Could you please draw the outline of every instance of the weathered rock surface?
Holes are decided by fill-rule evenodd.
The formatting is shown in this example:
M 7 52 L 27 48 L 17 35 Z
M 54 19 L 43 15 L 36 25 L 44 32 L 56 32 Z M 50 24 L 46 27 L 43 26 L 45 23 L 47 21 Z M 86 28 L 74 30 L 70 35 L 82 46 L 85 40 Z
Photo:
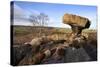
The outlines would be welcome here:
M 90 22 L 88 18 L 83 17 L 71 14 L 65 14 L 63 17 L 63 22 L 64 24 L 68 24 L 72 26 L 76 26 L 85 28 L 89 28 L 90 24 Z
M 43 53 L 37 54 L 39 52 L 35 53 L 34 50 L 33 46 L 29 45 L 31 46 L 25 45 L 26 46 L 13 47 L 13 54 L 12 52 L 13 55 L 12 60 L 13 58 L 13 63 L 11 64 L 16 65 L 22 65 L 37 64 L 44 64 L 59 63 L 64 63 L 73 62 L 77 62 L 92 61 L 96 61 L 97 59 L 97 48 L 90 44 L 91 43 L 86 43 L 86 45 L 84 45 L 81 47 L 77 49 L 73 47 L 70 47 L 70 46 L 63 49 L 62 46 L 60 49 L 59 47 L 63 45 L 61 45 L 60 44 L 58 48 L 55 52 L 55 50 L 51 53 L 53 54 L 49 56 L 51 57 L 45 58 L 45 55 Z M 40 60 L 40 57 L 42 57 L 42 60 Z M 34 60 L 31 59 L 35 58 L 35 63 Z M 47 50 L 46 54 L 48 52 Z M 54 45 L 56 44 L 51 44 Z M 66 44 L 62 44 L 64 45 Z M 48 46 L 47 48 L 49 48 Z M 45 47 L 46 49 L 46 46 Z
M 79 43 L 84 43 L 86 41 L 86 37 L 82 35 L 81 34 L 82 30 L 86 28 L 89 28 L 91 23 L 90 24 L 90 20 L 87 18 L 75 15 L 71 14 L 64 14 L 63 19 L 63 23 L 66 24 L 70 25 L 72 30 L 72 32 L 69 38 L 69 41 L 72 45 L 72 46 L 76 47 L 80 47 L 82 45 Z M 74 45 L 71 43 L 76 43 L 78 44 L 74 44 Z
M 87 44 L 86 45 L 86 46 L 81 47 L 77 49 L 73 47 L 70 47 L 66 48 L 64 52 L 65 52 L 63 56 L 60 56 L 54 55 L 50 58 L 46 59 L 43 61 L 41 62 L 44 64 L 57 63 L 64 63 L 77 62 L 84 62 L 88 61 L 86 62 L 91 61 L 97 61 L 97 50 L 94 46 Z
M 90 24 L 90 20 L 87 18 L 75 15 L 71 14 L 64 14 L 63 19 L 63 23 L 66 24 L 70 25 L 72 29 L 73 34 L 76 35 L 81 34 L 82 30 L 82 29 L 89 28 L 91 23 Z

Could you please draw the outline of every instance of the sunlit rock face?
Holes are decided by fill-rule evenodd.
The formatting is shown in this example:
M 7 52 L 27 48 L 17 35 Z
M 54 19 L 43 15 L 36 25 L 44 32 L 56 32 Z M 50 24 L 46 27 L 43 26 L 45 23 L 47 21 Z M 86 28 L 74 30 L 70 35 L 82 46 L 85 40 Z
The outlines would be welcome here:
M 89 28 L 91 23 L 90 22 L 88 18 L 83 17 L 71 14 L 64 14 L 63 19 L 63 23 L 66 24 L 70 25 L 72 29 L 73 32 L 79 34 L 81 33 L 82 29 Z
M 88 18 L 82 17 L 77 15 L 69 14 L 64 14 L 63 19 L 63 23 L 66 24 L 70 25 L 72 30 L 72 33 L 70 37 L 69 38 L 69 42 L 72 43 L 71 46 L 73 45 L 75 48 L 76 44 L 75 43 L 74 45 L 72 44 L 77 42 L 77 44 L 81 43 L 86 41 L 86 37 L 82 35 L 81 34 L 82 30 L 90 27 L 91 22 L 90 22 Z M 77 47 L 81 46 L 82 45 L 77 45 Z
M 71 14 L 64 14 L 63 19 L 63 23 L 65 24 L 74 25 L 72 26 L 77 26 L 85 28 L 89 28 L 90 24 L 90 22 L 88 18 L 83 17 Z

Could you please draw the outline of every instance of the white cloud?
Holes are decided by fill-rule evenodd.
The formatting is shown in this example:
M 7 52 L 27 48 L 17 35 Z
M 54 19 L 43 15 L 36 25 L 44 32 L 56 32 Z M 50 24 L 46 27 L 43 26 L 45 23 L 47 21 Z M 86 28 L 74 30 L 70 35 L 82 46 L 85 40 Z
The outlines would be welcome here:
M 18 19 L 23 18 L 25 17 L 27 13 L 24 11 L 26 10 L 24 10 L 15 4 L 14 5 L 14 19 L 18 18 L 16 19 L 20 18 Z
M 31 14 L 36 16 L 37 15 L 41 12 L 39 12 L 35 10 L 31 10 L 33 9 L 28 10 L 24 9 L 19 6 L 15 4 L 14 5 L 14 15 L 13 13 L 14 17 L 14 21 L 13 24 L 16 25 L 31 25 L 33 24 L 29 21 L 29 17 Z
M 18 21 L 20 20 L 14 20 L 14 25 L 20 25 L 31 26 L 33 24 L 31 23 L 30 22 L 26 20 L 27 21 L 22 20 Z

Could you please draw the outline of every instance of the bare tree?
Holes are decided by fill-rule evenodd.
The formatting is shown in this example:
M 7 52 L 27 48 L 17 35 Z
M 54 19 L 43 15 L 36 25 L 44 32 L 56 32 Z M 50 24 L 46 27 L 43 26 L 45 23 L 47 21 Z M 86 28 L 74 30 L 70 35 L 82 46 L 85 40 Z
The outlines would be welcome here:
M 39 13 L 41 14 L 37 16 L 37 17 L 39 21 L 39 25 L 42 26 L 47 26 L 49 19 L 48 15 L 47 15 L 43 13 Z
M 41 27 L 43 26 L 47 26 L 49 21 L 49 19 L 48 15 L 47 15 L 44 13 L 40 13 L 39 15 L 35 16 L 36 15 L 31 15 L 29 21 L 30 19 L 30 21 L 33 25 L 34 26 L 40 26 L 40 30 L 39 34 L 40 36 L 42 32 L 42 28 Z
M 42 27 L 43 26 L 47 26 L 49 21 L 49 19 L 48 15 L 44 14 L 45 13 L 40 13 L 40 15 L 38 15 L 39 25 Z M 41 27 L 40 30 L 39 35 L 41 35 L 41 33 L 46 31 L 47 30 L 42 30 L 42 29 Z
M 49 19 L 48 15 L 47 15 L 43 13 L 38 14 L 40 15 L 34 16 L 36 15 L 31 15 L 29 19 L 30 21 L 33 25 L 34 26 L 38 25 L 39 26 L 47 26 L 49 21 Z
M 29 19 L 29 20 L 32 24 L 34 26 L 39 25 L 39 24 L 37 16 L 31 15 Z

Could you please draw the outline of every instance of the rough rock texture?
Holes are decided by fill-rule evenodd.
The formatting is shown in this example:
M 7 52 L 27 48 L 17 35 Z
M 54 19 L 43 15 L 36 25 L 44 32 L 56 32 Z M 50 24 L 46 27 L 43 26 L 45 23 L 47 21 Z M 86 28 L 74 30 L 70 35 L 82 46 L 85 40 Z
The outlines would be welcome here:
M 55 47 L 52 47 L 51 49 L 49 48 L 52 46 L 48 47 L 47 45 L 44 45 L 44 49 L 47 48 L 45 49 L 50 49 L 50 50 L 52 52 L 48 53 L 48 51 L 47 51 L 43 53 L 43 52 L 40 51 L 36 52 L 34 51 L 34 47 L 32 45 L 28 45 L 16 47 L 13 47 L 13 53 L 12 53 L 13 55 L 12 60 L 13 58 L 12 62 L 12 65 L 23 65 L 38 64 L 45 64 L 58 63 L 62 63 L 73 62 L 77 62 L 92 61 L 96 61 L 97 59 L 97 48 L 92 45 L 90 44 L 92 43 L 86 42 L 85 45 L 82 46 L 77 49 L 77 48 L 69 46 L 70 47 L 62 47 L 62 45 L 67 45 L 63 43 L 61 44 L 60 45 L 59 44 L 60 42 L 56 45 L 58 45 L 60 46 L 57 46 L 55 50 Z M 51 56 L 48 57 L 46 57 L 44 53 L 47 53 L 47 54 L 49 55 Z M 55 43 L 52 43 L 52 45 L 55 45 Z M 73 44 L 75 44 L 74 42 Z M 52 54 L 50 55 L 50 53 Z
M 63 23 L 66 24 L 70 25 L 72 29 L 72 31 L 74 34 L 75 35 L 81 34 L 82 30 L 82 29 L 89 28 L 91 23 L 90 22 L 88 18 L 83 17 L 71 14 L 64 14 L 63 19 Z
M 63 23 L 66 24 L 73 25 L 85 28 L 89 28 L 90 24 L 90 20 L 89 22 L 88 18 L 83 17 L 75 15 L 69 14 L 65 14 L 63 17 Z
M 86 41 L 86 37 L 82 35 L 81 34 L 82 30 L 86 28 L 89 28 L 90 26 L 90 22 L 88 18 L 83 17 L 71 14 L 64 14 L 63 19 L 63 23 L 66 24 L 70 25 L 72 30 L 72 34 L 70 35 L 69 40 L 70 43 L 74 43 L 79 42 L 77 43 L 77 48 L 78 47 L 80 47 L 80 44 L 78 44 L 79 43 L 84 42 Z M 75 48 L 76 44 L 73 45 Z
M 97 59 L 97 48 L 93 46 L 93 45 L 88 42 L 85 42 L 85 45 L 82 46 L 77 49 L 78 48 L 72 47 L 68 47 L 63 49 L 63 51 L 61 50 L 58 51 L 62 53 L 64 54 L 60 56 L 61 55 L 57 55 L 57 53 L 55 54 L 51 57 L 42 61 L 43 64 L 58 63 L 63 63 L 76 62 L 81 62 L 92 61 L 96 61 Z M 75 44 L 74 42 L 73 44 Z M 63 53 L 63 52 L 64 52 L 65 53 Z

